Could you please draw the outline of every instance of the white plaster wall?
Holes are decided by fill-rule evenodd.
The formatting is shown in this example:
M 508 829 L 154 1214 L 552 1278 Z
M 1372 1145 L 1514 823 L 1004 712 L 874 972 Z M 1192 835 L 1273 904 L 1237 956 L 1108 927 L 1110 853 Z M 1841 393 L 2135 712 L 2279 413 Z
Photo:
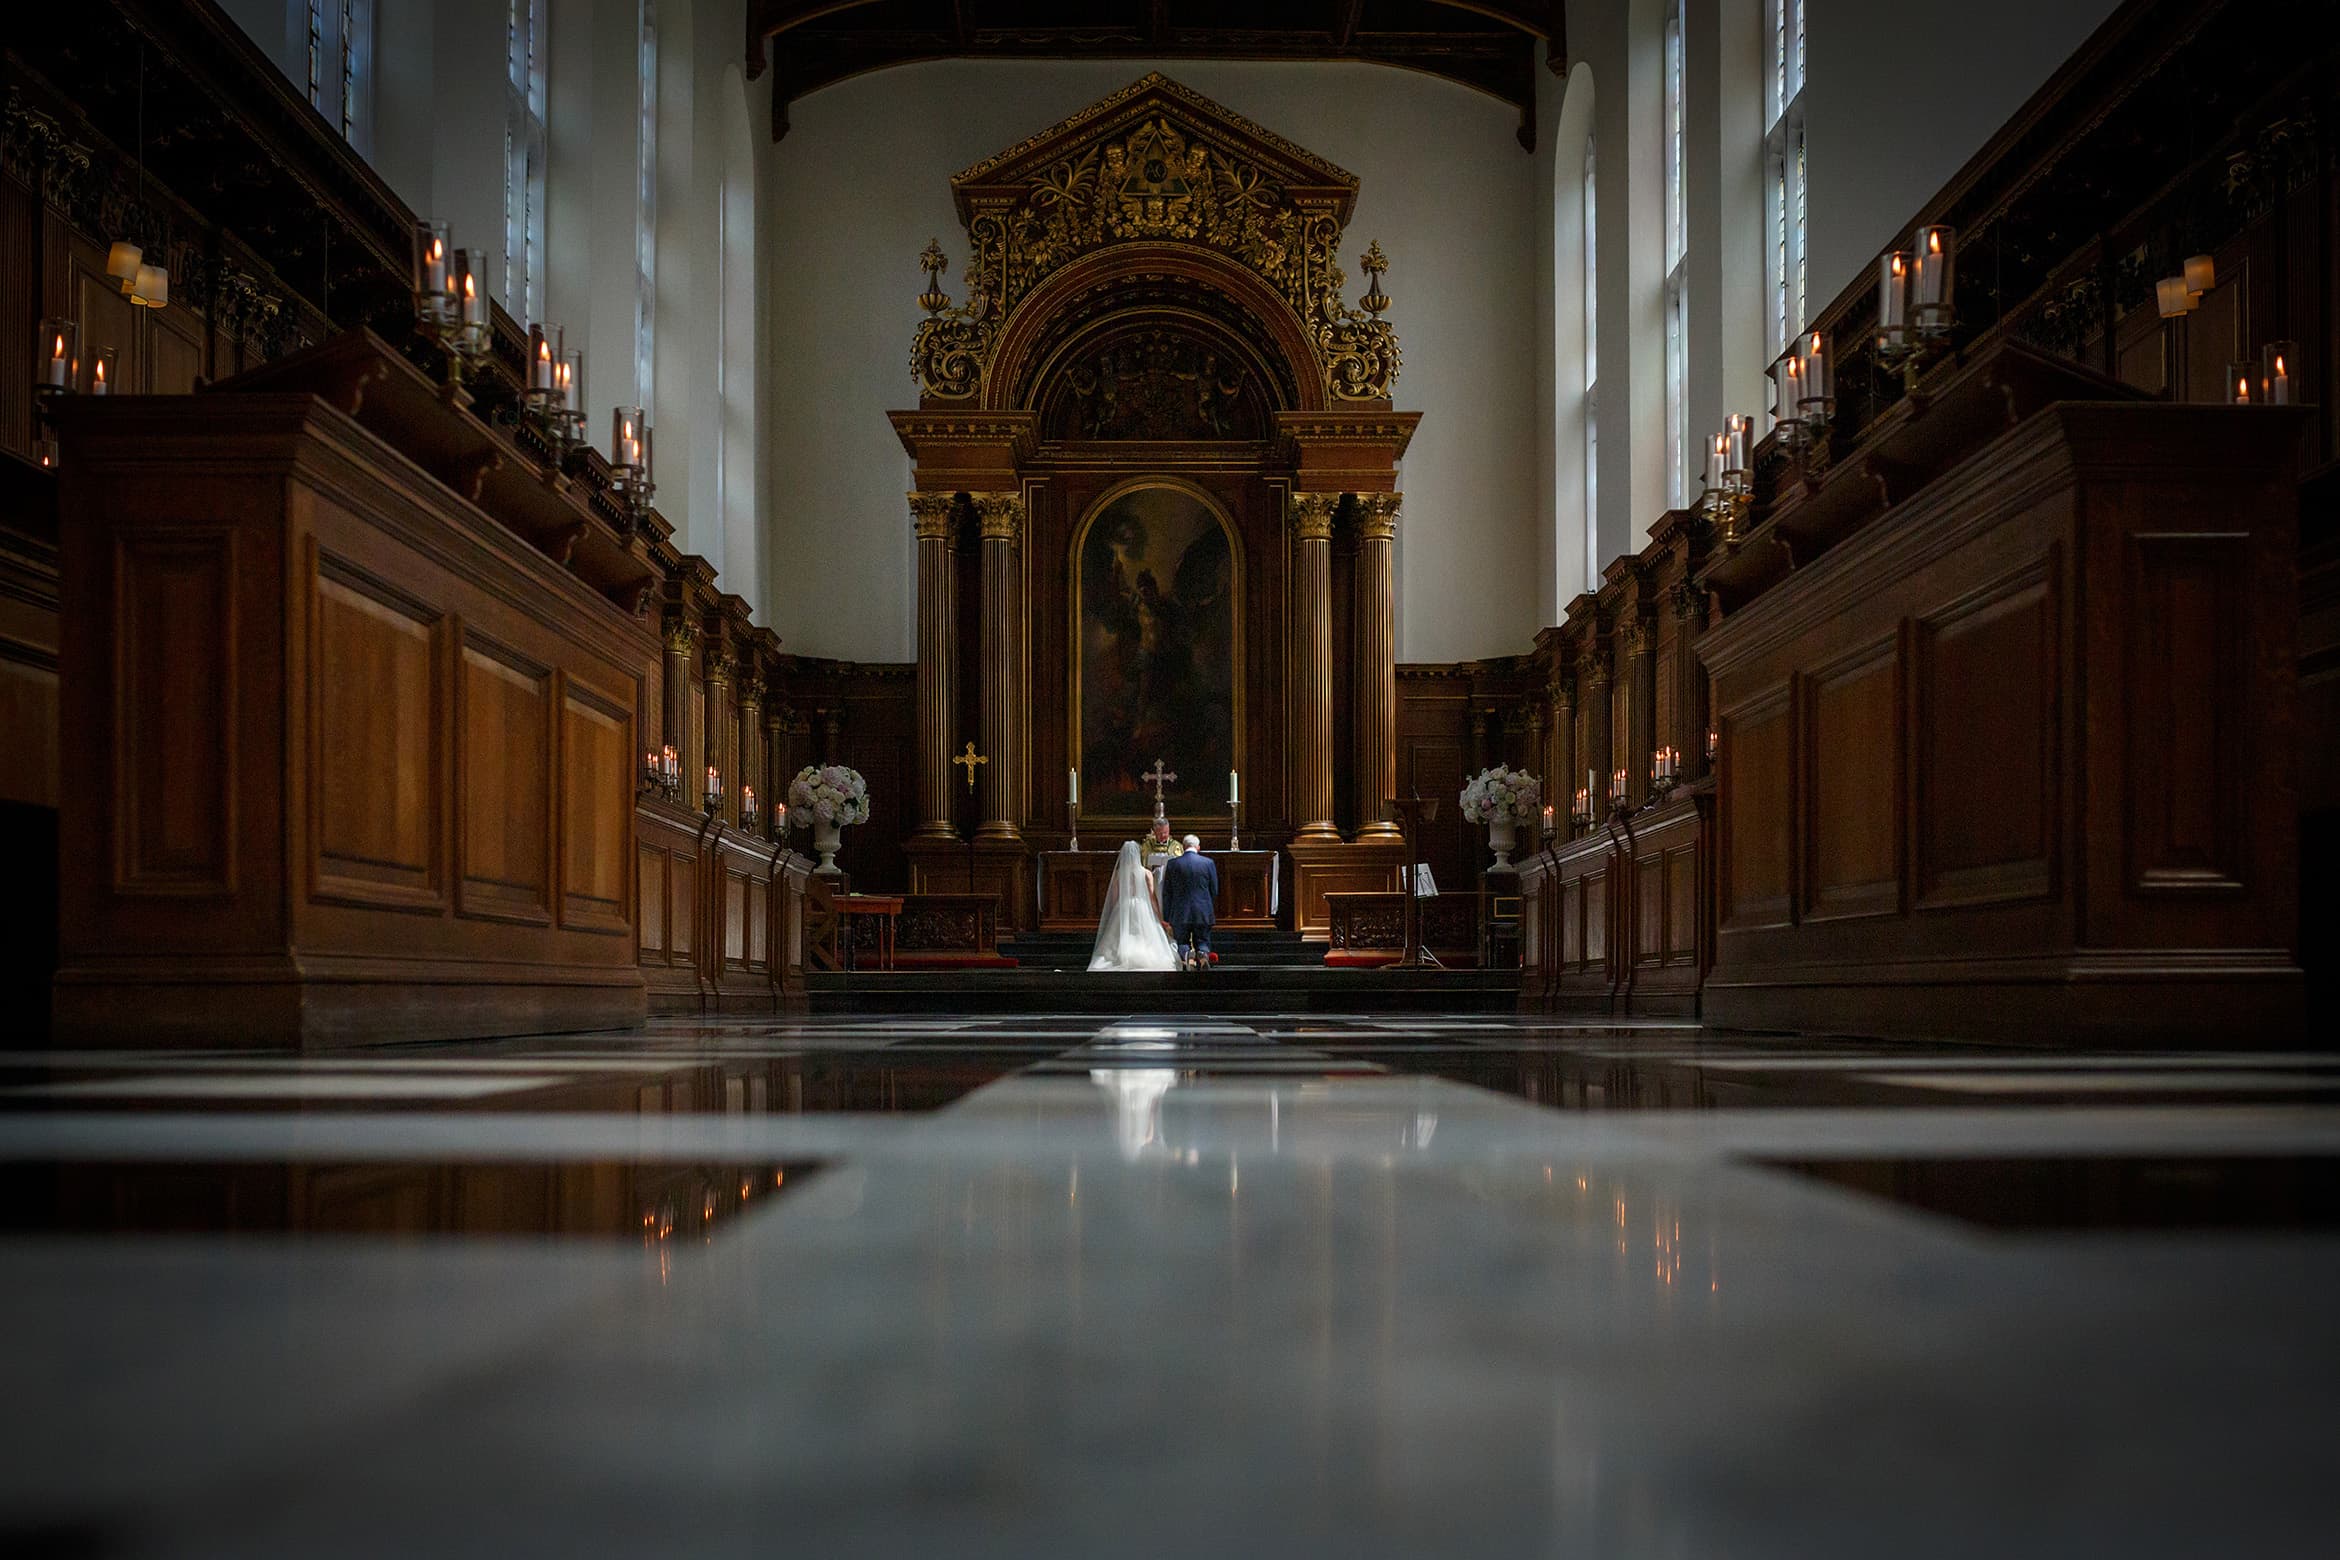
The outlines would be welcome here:
M 2117 7 L 2118 0 L 1963 0 L 1957 5 L 1880 4 L 1877 0 L 1808 0 L 1809 312 L 1815 314 L 1870 265 L 1916 214 Z
M 1539 217 L 1549 209 L 1549 167 L 1517 146 L 1515 110 L 1489 97 L 1422 75 L 1366 65 L 1102 62 L 945 62 L 894 69 L 842 83 L 793 103 L 791 132 L 773 154 L 763 221 L 768 285 L 775 291 L 762 409 L 767 441 L 767 618 L 797 652 L 893 662 L 913 658 L 915 600 L 905 458 L 884 413 L 915 404 L 906 364 L 921 279 L 915 257 L 931 237 L 953 257 L 948 285 L 963 296 L 965 244 L 948 192 L 950 175 L 1156 69 L 1359 175 L 1362 189 L 1343 254 L 1352 300 L 1363 288 L 1353 257 L 1376 238 L 1393 261 L 1386 284 L 1404 356 L 1396 403 L 1426 414 L 1400 475 L 1405 494 L 1398 554 L 1398 655 L 1411 662 L 1510 654 L 1526 647 L 1543 616 L 1539 529 L 1551 512 L 1537 464 L 1549 436 L 1536 426 L 1549 350 L 1539 342 Z

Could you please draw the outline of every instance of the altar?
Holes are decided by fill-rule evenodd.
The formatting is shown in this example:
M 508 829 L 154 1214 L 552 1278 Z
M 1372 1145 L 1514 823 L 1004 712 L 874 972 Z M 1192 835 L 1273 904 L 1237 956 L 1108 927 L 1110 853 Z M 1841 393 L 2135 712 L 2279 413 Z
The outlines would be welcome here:
M 1039 852 L 1040 929 L 1044 932 L 1093 931 L 1098 924 L 1106 888 L 1115 869 L 1118 850 L 1056 851 Z M 1214 912 L 1217 928 L 1230 930 L 1271 929 L 1275 924 L 1277 851 L 1208 851 L 1203 852 L 1218 867 L 1219 889 Z

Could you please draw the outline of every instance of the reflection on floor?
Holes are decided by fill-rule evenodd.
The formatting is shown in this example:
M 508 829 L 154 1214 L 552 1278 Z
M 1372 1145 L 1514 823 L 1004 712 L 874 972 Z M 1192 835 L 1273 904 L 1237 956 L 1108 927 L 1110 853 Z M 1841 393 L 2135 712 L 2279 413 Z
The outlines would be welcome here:
M 2339 1515 L 2340 1056 L 2319 1053 L 2051 1054 L 1386 1012 L 1354 1015 L 921 1017 L 659 1023 L 646 1030 L 294 1059 L 187 1053 L 15 1052 L 0 1062 L 0 1308 L 19 1344 L 0 1369 L 0 1553 L 169 1554 L 1728 1555 L 2325 1553 Z

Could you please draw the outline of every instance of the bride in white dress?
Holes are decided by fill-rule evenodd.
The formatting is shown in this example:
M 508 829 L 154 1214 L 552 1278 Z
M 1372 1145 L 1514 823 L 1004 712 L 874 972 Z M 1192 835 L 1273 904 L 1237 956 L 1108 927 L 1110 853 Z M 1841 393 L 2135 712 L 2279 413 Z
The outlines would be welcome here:
M 1104 903 L 1089 972 L 1176 971 L 1179 967 L 1177 952 L 1161 922 L 1152 877 L 1143 864 L 1135 841 L 1123 844 Z

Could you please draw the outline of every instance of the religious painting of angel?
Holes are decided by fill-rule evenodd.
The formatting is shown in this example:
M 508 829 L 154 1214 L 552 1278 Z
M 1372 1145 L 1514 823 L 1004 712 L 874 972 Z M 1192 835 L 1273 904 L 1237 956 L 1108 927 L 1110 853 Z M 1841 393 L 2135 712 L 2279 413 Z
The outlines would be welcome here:
M 1164 789 L 1169 813 L 1207 814 L 1223 807 L 1234 748 L 1237 662 L 1236 575 L 1229 534 L 1207 503 L 1181 487 L 1145 486 L 1123 491 L 1097 512 L 1079 541 L 1078 696 L 1083 812 L 1100 818 L 1149 817 L 1154 788 L 1138 778 L 1160 760 L 1179 777 Z

